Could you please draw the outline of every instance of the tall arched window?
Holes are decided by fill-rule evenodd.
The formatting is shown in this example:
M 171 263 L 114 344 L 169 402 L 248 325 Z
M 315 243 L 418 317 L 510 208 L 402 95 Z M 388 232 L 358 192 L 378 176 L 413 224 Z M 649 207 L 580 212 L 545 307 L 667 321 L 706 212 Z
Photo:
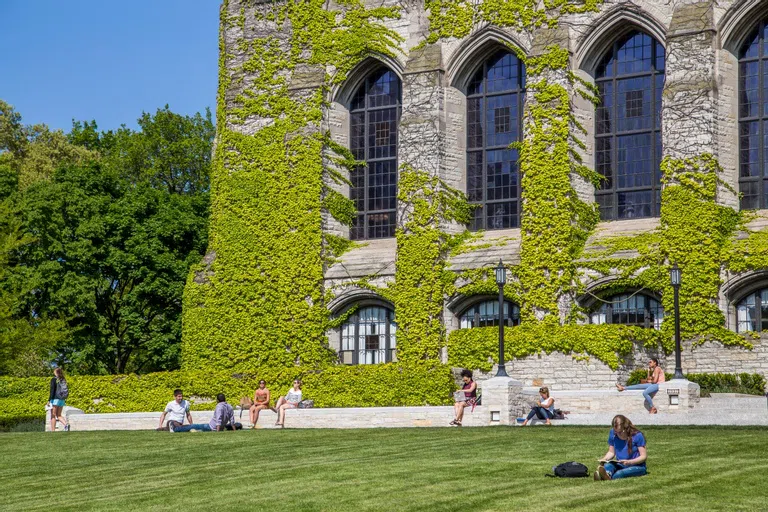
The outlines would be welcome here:
M 600 102 L 596 109 L 595 170 L 604 177 L 595 193 L 602 220 L 659 216 L 660 186 L 661 138 L 660 125 L 661 97 L 664 83 L 665 51 L 663 46 L 648 34 L 634 31 L 617 40 L 597 67 L 595 79 L 599 94 Z
M 367 161 L 366 166 L 351 173 L 350 197 L 355 202 L 358 212 L 350 231 L 350 238 L 354 240 L 394 237 L 396 223 L 397 165 L 398 128 L 401 100 L 401 83 L 396 74 L 383 66 L 369 75 L 356 91 L 350 106 L 350 148 L 356 159 Z
M 466 328 L 495 326 L 499 326 L 499 305 L 498 300 L 488 300 L 474 305 L 465 310 L 460 316 L 460 328 Z M 518 325 L 520 322 L 520 314 L 518 306 L 505 300 L 504 305 L 504 313 L 505 325 L 510 326 Z
M 755 331 L 756 332 L 768 331 L 768 288 L 764 288 L 751 293 L 739 301 L 737 305 L 737 332 Z
M 739 51 L 739 184 L 742 195 L 741 204 L 742 209 L 756 209 L 768 207 L 768 166 L 766 162 L 768 157 L 768 89 L 768 27 L 763 20 L 746 40 Z
M 396 341 L 396 327 L 394 313 L 390 308 L 378 306 L 360 308 L 342 325 L 342 340 L 340 358 L 343 364 L 374 364 L 395 361 Z
M 518 150 L 509 148 L 510 144 L 521 139 L 525 76 L 523 63 L 514 55 L 506 51 L 499 51 L 485 61 L 472 78 L 467 91 L 467 191 L 469 202 L 483 206 L 475 209 L 470 228 L 474 230 L 485 229 L 500 229 L 519 226 L 520 196 L 520 182 L 518 168 Z
M 660 329 L 664 316 L 663 306 L 655 299 L 645 295 L 637 294 L 633 295 L 621 294 L 605 299 L 598 308 L 593 310 L 590 316 L 590 324 L 616 324 L 631 325 L 649 328 Z

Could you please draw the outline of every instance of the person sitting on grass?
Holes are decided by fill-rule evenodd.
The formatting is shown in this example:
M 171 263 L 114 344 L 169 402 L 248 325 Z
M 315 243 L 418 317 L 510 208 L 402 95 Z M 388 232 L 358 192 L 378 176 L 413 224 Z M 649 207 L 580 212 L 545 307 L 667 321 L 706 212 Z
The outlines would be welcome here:
M 226 401 L 225 395 L 221 393 L 217 395 L 217 404 L 212 418 L 208 424 L 192 424 L 175 428 L 173 432 L 182 432 L 199 431 L 204 432 L 230 430 L 238 430 L 242 429 L 242 424 L 235 422 L 234 413 L 234 409 Z
M 625 387 L 617 383 L 616 385 L 619 391 L 630 390 L 643 390 L 643 395 L 650 414 L 656 414 L 658 410 L 654 407 L 651 395 L 655 394 L 659 389 L 658 384 L 665 382 L 665 375 L 658 363 L 658 358 L 652 358 L 649 362 L 648 379 L 641 379 L 641 383 Z
M 270 390 L 266 386 L 266 381 L 262 379 L 259 382 L 259 386 L 254 395 L 254 403 L 249 410 L 250 420 L 252 425 L 251 428 L 255 430 L 259 417 L 260 410 L 270 409 L 269 402 L 270 404 Z
M 192 424 L 192 417 L 190 411 L 190 406 L 189 402 L 183 399 L 183 394 L 181 389 L 177 389 L 173 391 L 174 396 L 174 400 L 168 403 L 160 418 L 160 422 L 158 430 L 163 430 L 163 424 L 167 414 L 168 416 L 168 428 L 172 433 L 175 428 L 183 426 L 185 415 L 189 424 Z
M 608 452 L 599 460 L 600 465 L 594 473 L 594 480 L 608 480 L 647 475 L 646 467 L 647 453 L 645 436 L 636 428 L 628 418 L 622 415 L 616 415 L 612 421 L 612 428 L 609 433 L 608 442 Z
M 540 399 L 532 408 L 526 419 L 522 424 L 522 426 L 526 426 L 531 419 L 535 416 L 539 419 L 543 419 L 546 421 L 546 425 L 551 425 L 551 419 L 554 418 L 554 398 L 550 397 L 550 393 L 548 387 L 542 387 L 539 389 Z
M 455 401 L 454 405 L 455 419 L 449 424 L 453 426 L 460 426 L 463 418 L 464 410 L 467 406 L 472 407 L 477 403 L 477 383 L 472 379 L 473 375 L 471 370 L 463 369 L 461 372 L 462 380 L 464 383 L 462 387 L 463 394 Z
M 302 384 L 300 380 L 297 379 L 293 381 L 293 387 L 284 397 L 280 397 L 277 402 L 275 407 L 278 413 L 278 418 L 276 422 L 276 426 L 284 427 L 285 413 L 287 409 L 297 408 L 302 399 L 302 393 L 301 388 Z

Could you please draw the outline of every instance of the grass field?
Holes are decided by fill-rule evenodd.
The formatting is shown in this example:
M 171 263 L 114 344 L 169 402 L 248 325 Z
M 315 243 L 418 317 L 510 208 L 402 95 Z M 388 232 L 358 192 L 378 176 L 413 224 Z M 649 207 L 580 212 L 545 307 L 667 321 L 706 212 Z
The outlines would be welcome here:
M 612 482 L 595 482 L 591 479 L 557 479 L 544 477 L 555 464 L 571 460 L 581 461 L 594 469 L 594 461 L 605 453 L 608 429 L 567 427 L 497 428 L 461 429 L 298 430 L 176 434 L 157 432 L 0 433 L 0 509 L 5 510 L 117 510 L 229 511 L 248 510 L 300 511 L 575 510 L 651 510 L 768 510 L 768 428 L 647 428 L 649 476 Z

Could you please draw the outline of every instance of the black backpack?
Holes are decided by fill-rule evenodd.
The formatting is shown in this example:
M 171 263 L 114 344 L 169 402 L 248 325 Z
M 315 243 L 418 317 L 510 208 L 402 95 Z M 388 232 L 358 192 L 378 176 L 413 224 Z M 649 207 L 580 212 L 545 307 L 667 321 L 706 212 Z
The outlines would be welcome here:
M 574 478 L 589 477 L 589 468 L 583 464 L 574 461 L 570 461 L 558 465 L 558 466 L 553 467 L 554 476 L 564 478 Z

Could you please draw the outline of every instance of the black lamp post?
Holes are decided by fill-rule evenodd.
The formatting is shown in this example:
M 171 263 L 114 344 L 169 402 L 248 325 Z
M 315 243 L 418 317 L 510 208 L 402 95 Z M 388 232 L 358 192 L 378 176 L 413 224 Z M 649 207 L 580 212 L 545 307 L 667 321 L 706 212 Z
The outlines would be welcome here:
M 681 284 L 681 271 L 677 265 L 677 263 L 675 263 L 670 270 L 670 281 L 674 291 L 674 305 L 675 327 L 675 371 L 673 379 L 685 379 L 681 366 L 681 353 L 680 330 L 679 301 L 679 288 Z
M 496 377 L 509 377 L 505 370 L 504 347 L 504 297 L 503 288 L 506 282 L 506 269 L 501 260 L 495 270 L 496 283 L 497 283 L 499 290 L 499 362 Z

